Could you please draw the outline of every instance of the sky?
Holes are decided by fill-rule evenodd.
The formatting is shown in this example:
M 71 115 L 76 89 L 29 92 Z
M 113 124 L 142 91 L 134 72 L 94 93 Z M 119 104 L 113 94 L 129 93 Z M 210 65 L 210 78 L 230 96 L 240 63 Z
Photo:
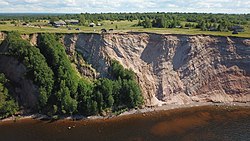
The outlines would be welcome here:
M 102 13 L 113 12 L 186 12 L 209 13 L 250 13 L 250 0 L 0 0 L 0 13 L 86 13 L 84 12 L 93 13 L 99 13 L 104 12 Z

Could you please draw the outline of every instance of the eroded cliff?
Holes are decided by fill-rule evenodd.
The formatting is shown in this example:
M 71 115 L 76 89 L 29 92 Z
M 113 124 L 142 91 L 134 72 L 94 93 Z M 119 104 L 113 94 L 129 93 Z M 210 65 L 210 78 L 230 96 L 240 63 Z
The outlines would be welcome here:
M 184 104 L 194 102 L 205 102 L 209 101 L 218 102 L 230 102 L 234 101 L 241 102 L 250 102 L 250 39 L 244 38 L 211 36 L 203 35 L 167 35 L 144 33 L 105 34 L 83 34 L 66 34 L 62 36 L 61 41 L 65 46 L 67 54 L 71 57 L 71 61 L 75 63 L 77 68 L 81 74 L 94 79 L 97 77 L 103 77 L 107 76 L 110 60 L 113 59 L 117 60 L 126 68 L 130 68 L 136 73 L 138 81 L 142 90 L 146 105 L 161 105 L 165 103 L 169 103 Z M 32 45 L 36 45 L 39 40 L 37 34 L 23 36 L 24 39 L 30 40 Z M 87 66 L 80 58 L 73 58 L 77 54 L 81 54 L 84 59 L 88 64 Z M 5 67 L 4 64 L 5 61 L 1 61 L 1 67 Z M 1 32 L 1 38 L 6 37 Z
M 145 101 L 147 105 L 160 105 L 164 103 L 176 103 L 181 104 L 186 103 L 190 103 L 194 101 L 203 102 L 209 101 L 218 102 L 227 102 L 236 101 L 243 102 L 250 101 L 250 39 L 230 37 L 223 37 L 199 35 L 167 35 L 140 33 L 129 33 L 127 34 L 106 34 L 102 35 L 96 34 L 73 34 L 65 35 L 63 41 L 68 51 L 73 54 L 77 51 L 81 53 L 86 61 L 90 64 L 100 73 L 100 77 L 107 75 L 109 63 L 110 59 L 118 60 L 124 67 L 132 69 L 136 74 L 144 96 Z

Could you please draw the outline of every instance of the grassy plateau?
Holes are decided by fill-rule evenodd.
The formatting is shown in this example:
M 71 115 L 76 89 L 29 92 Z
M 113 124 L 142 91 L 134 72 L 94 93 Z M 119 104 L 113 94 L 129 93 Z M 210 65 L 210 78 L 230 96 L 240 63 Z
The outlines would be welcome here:
M 230 36 L 243 37 L 250 38 L 250 21 L 245 27 L 245 32 L 241 32 L 238 34 L 232 34 L 232 31 L 225 32 L 213 31 L 201 31 L 200 29 L 192 28 L 186 29 L 188 28 L 144 28 L 141 26 L 137 26 L 135 25 L 139 22 L 136 20 L 131 21 L 102 21 L 102 26 L 98 26 L 92 27 L 87 26 L 71 25 L 57 28 L 47 25 L 48 21 L 39 22 L 35 22 L 31 23 L 27 26 L 28 25 L 14 25 L 7 21 L 6 24 L 0 24 L 0 31 L 18 31 L 23 34 L 40 33 L 101 33 L 101 29 L 114 29 L 113 33 L 138 32 L 145 32 L 163 34 L 184 34 L 191 35 L 202 34 L 209 35 L 226 36 Z M 183 26 L 186 22 L 182 22 Z M 78 28 L 81 30 L 76 30 L 74 29 Z M 34 26 L 36 25 L 40 25 L 40 27 L 38 26 Z

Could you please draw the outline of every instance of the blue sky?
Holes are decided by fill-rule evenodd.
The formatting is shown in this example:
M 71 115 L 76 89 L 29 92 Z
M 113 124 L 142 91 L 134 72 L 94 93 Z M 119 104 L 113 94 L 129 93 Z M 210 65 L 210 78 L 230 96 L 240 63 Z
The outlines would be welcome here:
M 110 12 L 188 12 L 211 13 L 250 13 L 250 0 L 0 0 L 0 7 L 1 5 L 0 13 L 24 13 L 29 12 L 44 13 L 78 13 L 85 12 L 96 13 L 105 12 L 103 13 Z

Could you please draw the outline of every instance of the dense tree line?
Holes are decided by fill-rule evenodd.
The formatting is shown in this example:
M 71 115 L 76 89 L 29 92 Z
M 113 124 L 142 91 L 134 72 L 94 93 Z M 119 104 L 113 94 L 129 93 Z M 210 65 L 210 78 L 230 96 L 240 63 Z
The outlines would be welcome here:
M 82 78 L 72 66 L 63 46 L 55 34 L 40 34 L 38 45 L 37 47 L 31 46 L 29 42 L 22 39 L 19 33 L 15 32 L 8 33 L 7 41 L 9 45 L 7 54 L 15 57 L 19 60 L 26 66 L 28 71 L 25 77 L 32 80 L 38 86 L 40 94 L 38 98 L 39 102 L 37 106 L 32 109 L 49 115 L 62 114 L 70 115 L 78 113 L 78 114 L 89 115 L 97 114 L 105 112 L 112 112 L 123 109 L 139 107 L 143 102 L 143 101 L 139 85 L 137 83 L 135 75 L 132 70 L 125 69 L 116 61 L 111 61 L 111 65 L 109 69 L 109 74 L 108 78 L 101 78 L 94 80 L 90 80 L 86 78 Z M 16 112 L 18 107 L 15 101 L 9 96 L 7 88 L 4 87 L 7 81 L 2 73 L 0 76 L 0 116 L 7 116 Z
M 201 22 L 200 20 L 196 26 L 192 26 L 198 28 L 199 28 L 204 31 L 208 31 L 206 30 L 213 31 L 229 31 L 229 30 L 233 31 L 235 29 L 231 28 L 236 25 L 231 22 L 227 21 L 221 21 L 218 23 L 213 23 L 209 21 L 207 21 L 201 20 Z M 238 26 L 243 28 L 243 26 L 241 25 L 239 26 L 238 24 Z
M 24 20 L 29 21 L 29 20 L 33 21 L 38 20 L 46 20 L 51 19 L 56 17 L 63 20 L 70 19 L 78 19 L 82 16 L 87 20 L 93 21 L 112 20 L 130 20 L 128 21 L 137 20 L 144 20 L 145 18 L 154 19 L 163 15 L 164 16 L 168 19 L 172 19 L 176 18 L 176 20 L 191 22 L 198 22 L 202 20 L 213 23 L 218 23 L 222 22 L 226 20 L 231 22 L 235 24 L 246 24 L 246 22 L 250 20 L 250 14 L 222 14 L 200 13 L 171 13 L 157 12 L 154 12 L 150 13 L 92 13 L 70 14 L 0 14 L 0 19 L 3 20 Z
M 34 81 L 34 82 L 39 88 L 40 95 L 39 96 L 39 108 L 43 108 L 47 103 L 52 91 L 54 84 L 53 75 L 54 75 L 52 71 L 48 65 L 47 65 L 45 57 L 41 54 L 39 49 L 32 46 L 30 44 L 28 41 L 23 40 L 18 32 L 10 32 L 7 37 L 7 41 L 9 44 L 8 51 L 9 55 L 15 56 L 17 58 L 26 66 L 28 71 L 25 75 L 30 79 Z
M 162 25 L 165 27 L 174 27 L 173 24 L 179 24 L 175 23 L 179 21 L 184 22 L 191 22 L 200 23 L 198 22 L 204 21 L 207 23 L 214 23 L 221 24 L 225 22 L 227 23 L 227 22 L 233 25 L 243 25 L 247 24 L 248 21 L 250 21 L 250 14 L 222 14 L 200 13 L 172 13 L 156 12 L 154 13 L 92 13 L 70 14 L 0 14 L 0 20 L 22 20 L 27 22 L 31 22 L 39 20 L 57 20 L 76 19 L 80 20 L 80 24 L 82 25 L 86 22 L 91 22 L 107 20 L 116 21 L 126 20 L 130 21 L 137 20 L 141 20 L 143 21 L 147 19 L 154 20 L 159 20 L 163 19 L 158 17 L 163 17 L 167 20 L 163 20 L 168 22 L 170 22 Z M 156 22 L 159 23 L 161 22 Z
M 181 22 L 179 18 L 173 17 L 171 18 L 167 16 L 162 15 L 158 17 L 157 17 L 154 19 L 149 19 L 147 16 L 143 21 L 139 20 L 138 25 L 138 26 L 142 26 L 145 28 L 150 28 L 154 27 L 159 28 L 197 28 L 202 30 L 203 31 L 229 31 L 229 30 L 233 31 L 235 30 L 234 26 L 235 27 L 239 29 L 243 29 L 244 32 L 244 28 L 242 24 L 247 24 L 244 22 L 242 22 L 228 21 L 228 19 L 218 20 L 215 19 L 211 20 L 205 20 L 201 19 L 200 21 L 193 20 L 187 20 L 185 24 L 181 24 Z M 190 22 L 191 21 L 193 22 Z
M 60 112 L 65 113 L 71 113 L 71 114 L 75 112 L 77 108 L 77 100 L 76 102 L 77 92 L 78 78 L 76 73 L 71 66 L 71 62 L 69 60 L 67 56 L 64 48 L 56 39 L 54 35 L 50 34 L 42 34 L 39 38 L 39 42 L 38 47 L 41 51 L 41 52 L 45 57 L 49 66 L 53 70 L 54 74 L 54 80 L 56 85 L 54 88 L 53 93 L 55 93 L 56 94 L 51 97 L 51 104 L 53 103 L 54 107 L 58 107 L 56 109 L 60 110 Z M 59 111 L 54 111 L 55 113 Z
M 51 98 L 49 103 L 52 114 L 57 113 L 70 114 L 79 113 L 87 115 L 96 114 L 100 113 L 106 110 L 112 111 L 119 110 L 119 107 L 124 108 L 133 108 L 142 105 L 142 98 L 141 94 L 140 89 L 135 79 L 133 71 L 125 69 L 117 62 L 113 61 L 112 65 L 110 68 L 110 74 L 113 79 L 101 78 L 93 82 L 84 79 L 77 75 L 76 70 L 73 69 L 63 46 L 59 42 L 54 34 L 42 34 L 39 39 L 40 41 L 38 47 L 47 60 L 48 65 L 51 67 L 54 73 L 55 86 L 53 92 L 55 93 Z
M 139 19 L 138 26 L 143 26 L 145 28 L 149 28 L 153 27 L 160 28 L 172 28 L 181 27 L 181 23 L 179 19 L 178 21 L 174 16 L 173 18 L 167 17 L 163 15 L 162 15 L 158 17 L 157 17 L 154 19 L 145 18 L 145 19 L 142 23 Z

